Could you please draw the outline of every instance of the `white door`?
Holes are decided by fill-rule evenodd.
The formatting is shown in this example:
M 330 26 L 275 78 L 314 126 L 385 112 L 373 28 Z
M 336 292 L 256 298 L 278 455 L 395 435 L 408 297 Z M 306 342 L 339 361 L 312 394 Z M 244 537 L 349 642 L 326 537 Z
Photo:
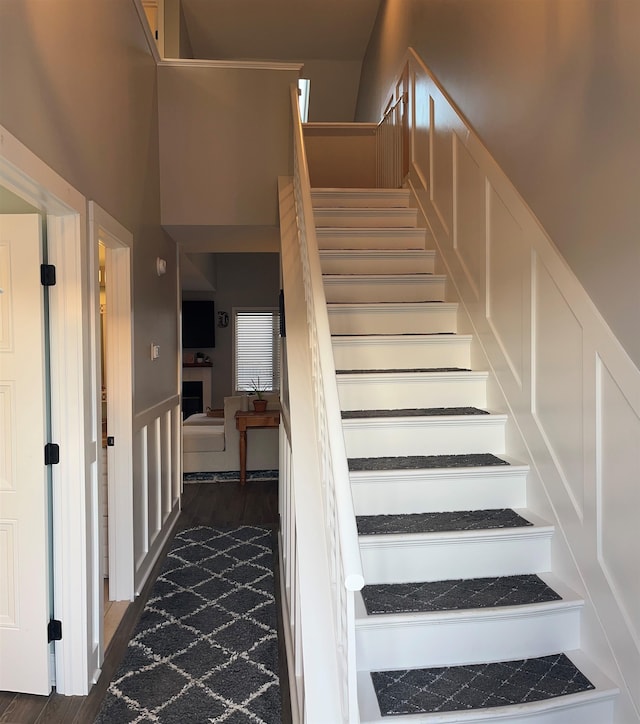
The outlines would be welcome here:
M 46 441 L 46 405 L 43 291 L 40 281 L 40 268 L 42 255 L 41 220 L 37 214 L 27 215 L 0 215 L 0 370 L 0 689 L 45 695 L 50 692 L 49 652 L 47 629 L 49 617 L 49 596 L 47 470 L 44 464 L 44 448 Z

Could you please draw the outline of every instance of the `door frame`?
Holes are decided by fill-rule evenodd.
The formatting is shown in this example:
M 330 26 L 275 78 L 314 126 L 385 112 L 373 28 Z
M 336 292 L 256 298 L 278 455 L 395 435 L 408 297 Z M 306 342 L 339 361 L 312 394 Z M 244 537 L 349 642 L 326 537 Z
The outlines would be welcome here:
M 108 343 L 105 358 L 106 378 L 108 382 L 107 407 L 108 435 L 115 437 L 115 446 L 107 448 L 108 502 L 109 600 L 133 601 L 135 597 L 134 568 L 133 490 L 133 366 L 132 291 L 131 260 L 133 244 L 133 235 L 94 201 L 90 201 L 88 206 L 91 267 L 93 271 L 91 277 L 94 328 L 92 357 L 95 368 L 96 391 L 96 411 L 100 410 L 101 396 L 99 386 L 100 344 L 98 268 L 98 243 L 102 242 L 106 248 L 105 283 L 108 309 L 105 320 Z M 101 564 L 94 573 L 100 583 L 104 573 Z M 102 597 L 100 609 L 96 613 L 102 623 Z M 100 415 L 97 413 L 95 422 L 98 427 Z M 98 549 L 102 551 L 102 534 Z M 99 481 L 102 472 L 98 463 Z M 103 526 L 98 526 L 101 535 Z
M 57 692 L 67 695 L 85 695 L 99 673 L 89 659 L 90 632 L 95 628 L 93 618 L 95 592 L 89 582 L 95 563 L 90 554 L 89 541 L 95 524 L 93 509 L 95 502 L 88 487 L 92 465 L 97 456 L 96 440 L 91 430 L 96 401 L 91 394 L 91 368 L 89 350 L 89 312 L 86 210 L 86 198 L 74 188 L 2 126 L 0 126 L 0 183 L 46 215 L 49 263 L 56 265 L 57 281 L 55 292 L 50 295 L 50 320 L 51 340 L 50 357 L 52 441 L 60 444 L 60 463 L 52 467 L 53 489 L 53 538 L 54 616 L 62 622 L 63 639 L 55 644 L 55 671 Z

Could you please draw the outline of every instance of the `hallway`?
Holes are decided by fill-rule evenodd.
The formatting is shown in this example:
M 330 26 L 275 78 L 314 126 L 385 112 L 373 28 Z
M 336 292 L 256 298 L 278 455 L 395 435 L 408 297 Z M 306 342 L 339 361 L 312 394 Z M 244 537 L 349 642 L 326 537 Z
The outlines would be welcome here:
M 166 549 L 156 564 L 155 568 L 140 596 L 127 610 L 120 627 L 106 653 L 101 676 L 87 697 L 66 697 L 52 693 L 48 698 L 5 692 L 0 693 L 0 724 L 91 724 L 99 711 L 109 684 L 125 653 L 126 648 L 166 554 Z M 241 488 L 237 483 L 193 483 L 185 485 L 182 500 L 182 510 L 175 532 L 199 525 L 229 527 L 241 525 L 258 525 L 271 527 L 275 532 L 278 524 L 278 485 L 275 481 L 249 482 Z M 284 648 L 280 642 L 280 684 L 283 697 L 283 722 L 290 722 L 290 714 L 285 707 L 288 703 L 288 686 Z M 279 599 L 278 573 L 276 569 L 276 595 Z M 279 636 L 282 622 L 278 621 Z

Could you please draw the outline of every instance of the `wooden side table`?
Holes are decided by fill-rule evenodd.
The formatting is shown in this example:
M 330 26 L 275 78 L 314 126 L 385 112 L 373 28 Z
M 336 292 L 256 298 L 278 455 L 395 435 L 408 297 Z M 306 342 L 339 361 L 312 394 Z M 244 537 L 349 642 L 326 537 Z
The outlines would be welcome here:
M 238 410 L 235 414 L 236 427 L 239 432 L 240 479 L 241 486 L 245 484 L 246 480 L 247 438 L 247 429 L 252 428 L 275 428 L 279 427 L 280 419 L 280 410 L 267 410 L 263 412 L 247 411 Z

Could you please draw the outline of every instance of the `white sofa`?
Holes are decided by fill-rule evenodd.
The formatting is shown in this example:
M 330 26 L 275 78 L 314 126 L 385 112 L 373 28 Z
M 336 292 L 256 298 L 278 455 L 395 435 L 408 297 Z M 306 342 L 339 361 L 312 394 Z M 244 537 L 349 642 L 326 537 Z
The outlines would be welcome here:
M 183 421 L 183 472 L 187 473 L 239 471 L 239 433 L 236 428 L 235 413 L 243 407 L 243 396 L 232 396 L 224 398 L 224 418 L 212 418 L 203 413 L 192 415 Z M 247 431 L 247 470 L 277 470 L 279 449 L 277 429 L 258 429 Z M 269 409 L 279 409 L 279 399 L 276 394 L 267 395 Z

